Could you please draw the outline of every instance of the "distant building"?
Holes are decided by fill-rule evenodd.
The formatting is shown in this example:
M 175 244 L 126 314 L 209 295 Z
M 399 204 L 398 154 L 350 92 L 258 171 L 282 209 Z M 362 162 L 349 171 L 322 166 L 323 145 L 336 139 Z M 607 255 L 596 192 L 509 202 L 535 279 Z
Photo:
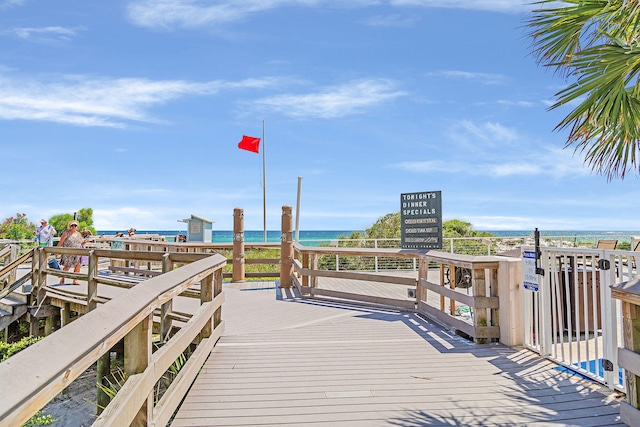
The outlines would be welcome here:
M 198 216 L 192 214 L 190 218 L 177 221 L 187 223 L 187 242 L 203 242 L 208 243 L 212 242 L 212 226 L 214 221 Z

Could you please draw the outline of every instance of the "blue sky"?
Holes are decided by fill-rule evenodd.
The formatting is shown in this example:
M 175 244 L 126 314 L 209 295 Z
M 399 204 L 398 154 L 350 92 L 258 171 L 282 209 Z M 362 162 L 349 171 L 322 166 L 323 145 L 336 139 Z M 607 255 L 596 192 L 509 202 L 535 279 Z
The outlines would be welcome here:
M 563 149 L 566 133 L 553 130 L 569 109 L 547 110 L 566 80 L 534 62 L 525 26 L 530 7 L 515 0 L 125 0 L 108 1 L 0 0 L 0 140 L 2 156 L 0 218 L 25 212 L 31 221 L 91 206 L 98 230 L 184 229 L 179 220 L 194 214 L 215 221 L 214 229 L 231 230 L 236 206 L 244 209 L 246 229 L 263 229 L 262 155 L 236 148 L 243 134 L 260 137 L 265 122 L 267 229 L 279 229 L 282 205 L 297 206 L 298 177 L 302 177 L 300 224 L 301 230 L 353 230 L 367 228 L 383 215 L 400 210 L 400 193 L 442 190 L 443 219 L 463 219 L 479 230 L 638 230 L 637 209 L 640 198 L 637 175 L 611 182 L 587 169 L 572 149 Z

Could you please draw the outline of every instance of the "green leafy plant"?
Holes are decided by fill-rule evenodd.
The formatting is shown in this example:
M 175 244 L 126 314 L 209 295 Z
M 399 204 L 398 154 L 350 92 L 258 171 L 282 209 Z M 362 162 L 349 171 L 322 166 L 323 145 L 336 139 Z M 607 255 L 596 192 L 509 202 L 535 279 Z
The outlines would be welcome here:
M 30 336 L 26 336 L 19 340 L 20 341 L 10 343 L 0 342 L 0 362 L 7 360 L 8 358 L 38 341 L 42 339 L 42 337 L 35 338 Z
M 28 220 L 26 214 L 22 213 L 16 213 L 16 215 L 5 219 L 3 223 L 0 226 L 0 238 L 4 239 L 19 240 L 33 240 L 36 226 Z
M 158 381 L 155 386 L 154 391 L 154 404 L 157 404 L 185 364 L 192 353 L 191 349 L 187 348 L 172 364 Z M 97 381 L 97 387 L 112 400 L 122 388 L 127 380 L 128 376 L 122 367 L 118 366 L 102 381 Z M 94 405 L 103 410 L 106 408 L 96 402 L 90 402 Z
M 76 219 L 79 224 L 78 231 L 86 228 L 91 231 L 94 236 L 97 232 L 93 225 L 93 208 L 82 208 L 76 212 Z M 65 213 L 52 216 L 49 221 L 49 222 L 56 230 L 59 237 L 65 229 L 66 230 L 69 222 L 74 219 L 74 214 Z
M 41 409 L 21 427 L 32 427 L 48 425 L 54 424 L 57 420 L 50 415 L 45 413 Z

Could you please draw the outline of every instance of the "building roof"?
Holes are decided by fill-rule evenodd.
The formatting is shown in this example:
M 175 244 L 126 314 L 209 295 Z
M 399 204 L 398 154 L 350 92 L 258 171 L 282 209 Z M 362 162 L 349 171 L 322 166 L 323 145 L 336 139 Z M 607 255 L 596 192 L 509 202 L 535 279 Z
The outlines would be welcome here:
M 178 222 L 182 222 L 187 223 L 194 219 L 196 219 L 205 222 L 214 223 L 215 221 L 207 219 L 206 218 L 195 215 L 192 214 L 190 218 L 184 219 L 182 220 L 178 220 Z

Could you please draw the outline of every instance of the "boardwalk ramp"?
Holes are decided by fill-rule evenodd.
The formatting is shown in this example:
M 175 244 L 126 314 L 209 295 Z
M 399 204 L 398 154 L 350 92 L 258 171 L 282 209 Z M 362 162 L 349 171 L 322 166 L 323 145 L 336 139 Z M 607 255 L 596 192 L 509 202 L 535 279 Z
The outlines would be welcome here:
M 410 312 L 351 305 L 329 300 L 300 298 L 286 290 L 276 289 L 273 282 L 225 284 L 226 301 L 223 310 L 227 330 L 214 349 L 172 422 L 172 426 L 401 426 L 623 426 L 619 419 L 619 398 L 598 384 L 568 373 L 530 351 L 496 344 L 476 344 L 464 339 L 435 323 Z

